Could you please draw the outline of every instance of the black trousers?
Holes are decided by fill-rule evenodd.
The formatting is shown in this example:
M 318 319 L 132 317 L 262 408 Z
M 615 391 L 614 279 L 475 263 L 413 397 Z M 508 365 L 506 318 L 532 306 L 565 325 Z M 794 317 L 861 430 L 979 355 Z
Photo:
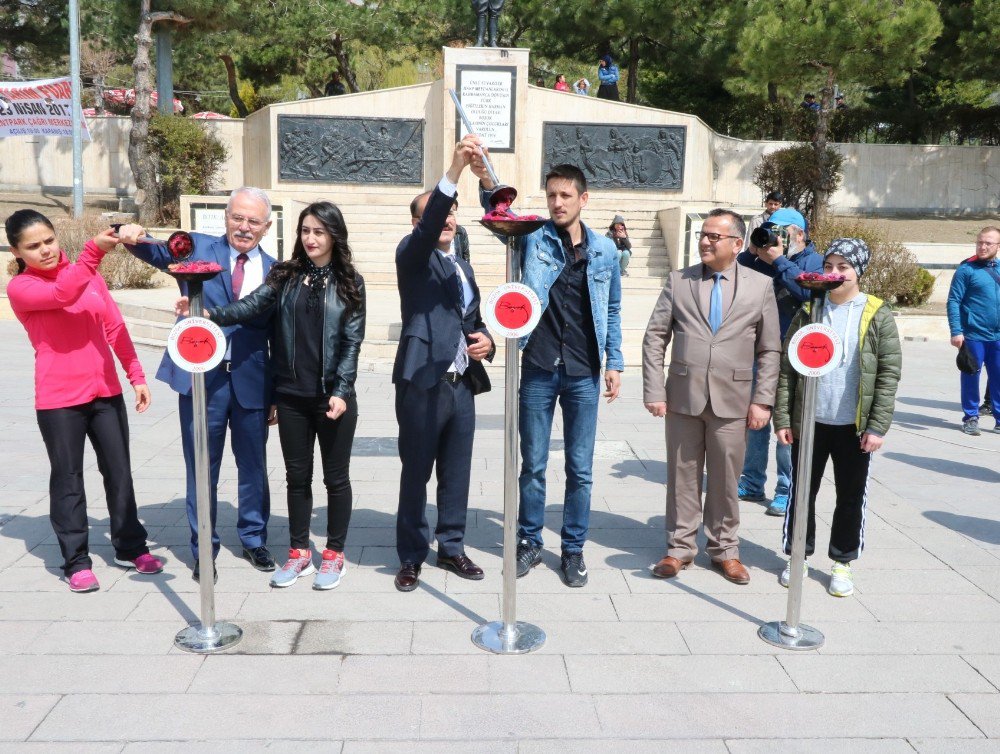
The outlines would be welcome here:
M 67 577 L 93 567 L 89 554 L 87 504 L 83 479 L 84 440 L 89 438 L 96 454 L 98 466 L 103 479 L 110 521 L 110 534 L 116 557 L 126 560 L 132 560 L 149 551 L 146 543 L 147 533 L 138 518 L 130 464 L 128 423 L 124 399 L 120 395 L 110 398 L 99 398 L 85 404 L 64 408 L 37 410 L 36 415 L 51 465 L 50 482 L 50 519 L 64 559 L 63 569 Z
M 815 502 L 828 458 L 832 458 L 836 495 L 828 554 L 831 560 L 848 563 L 858 558 L 864 547 L 864 531 L 868 478 L 871 455 L 860 450 L 860 440 L 854 425 L 829 425 L 816 422 L 806 542 L 806 556 L 812 555 L 815 549 Z M 794 520 L 794 505 L 790 504 L 787 509 L 784 523 L 783 544 L 785 554 L 791 554 L 791 542 Z M 795 500 L 799 463 L 799 443 L 793 443 L 792 452 L 793 469 L 790 499 Z
M 436 470 L 438 518 L 435 531 L 439 555 L 451 557 L 464 553 L 464 538 L 467 515 L 473 441 L 475 429 L 475 403 L 468 376 L 455 383 L 439 382 L 426 391 L 405 382 L 397 383 L 395 407 L 399 430 L 398 448 L 402 466 L 397 517 L 397 553 L 401 562 L 423 563 L 429 551 L 430 538 L 426 510 L 427 497 L 426 490 L 432 471 Z
M 353 497 L 350 475 L 350 462 L 353 442 L 358 420 L 358 405 L 355 397 L 347 399 L 347 411 L 334 421 L 325 416 L 330 404 L 325 397 L 309 398 L 277 393 L 279 438 L 286 470 L 287 496 L 291 548 L 305 549 L 310 547 L 310 525 L 313 508 L 312 486 L 314 449 L 317 438 L 319 442 L 324 484 L 327 491 L 327 549 L 343 553 L 352 510 Z

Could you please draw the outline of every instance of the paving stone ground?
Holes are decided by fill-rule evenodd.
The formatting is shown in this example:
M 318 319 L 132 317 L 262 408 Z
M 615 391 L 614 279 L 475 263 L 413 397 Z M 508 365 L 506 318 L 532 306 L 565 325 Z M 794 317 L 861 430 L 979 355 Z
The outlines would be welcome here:
M 174 634 L 198 617 L 199 595 L 190 573 L 176 398 L 158 382 L 150 412 L 130 417 L 135 482 L 152 549 L 167 563 L 164 575 L 146 578 L 114 567 L 100 477 L 89 450 L 86 477 L 91 517 L 91 540 L 101 592 L 76 596 L 60 578 L 58 549 L 47 518 L 47 462 L 32 408 L 32 354 L 18 322 L 0 322 L 0 453 L 0 751 L 201 752 L 309 749 L 338 752 L 676 752 L 748 754 L 758 752 L 1000 752 L 1000 507 L 999 434 L 967 437 L 958 430 L 958 378 L 950 346 L 940 342 L 908 342 L 894 428 L 873 465 L 864 554 L 856 565 L 857 595 L 841 600 L 826 595 L 829 559 L 816 556 L 804 591 L 802 618 L 826 634 L 820 651 L 793 653 L 771 647 L 756 637 L 759 624 L 784 617 L 787 592 L 778 585 L 780 520 L 765 516 L 762 504 L 742 504 L 742 555 L 753 577 L 745 588 L 724 581 L 702 556 L 675 581 L 654 580 L 647 567 L 664 553 L 664 426 L 643 411 L 639 374 L 627 371 L 621 400 L 601 408 L 590 541 L 586 549 L 591 585 L 578 591 L 564 588 L 557 574 L 562 481 L 561 422 L 554 427 L 544 563 L 518 584 L 518 616 L 542 626 L 549 639 L 542 650 L 530 656 L 502 657 L 481 653 L 468 638 L 478 623 L 500 618 L 502 514 L 502 390 L 480 398 L 467 543 L 470 554 L 488 573 L 484 582 L 466 582 L 428 564 L 417 592 L 395 592 L 394 516 L 399 467 L 389 378 L 376 370 L 359 377 L 361 415 L 352 468 L 355 497 L 344 586 L 332 592 L 313 592 L 308 581 L 278 592 L 239 558 L 235 532 L 235 468 L 227 452 L 220 483 L 218 616 L 239 623 L 246 636 L 232 652 L 202 658 L 174 649 Z M 281 456 L 275 433 L 268 447 L 273 499 L 269 544 L 280 556 L 288 535 Z M 824 552 L 832 500 L 829 472 L 821 494 L 819 552 Z M 154 374 L 159 351 L 139 349 L 148 375 Z M 313 524 L 314 542 L 321 544 L 326 512 L 319 508 Z

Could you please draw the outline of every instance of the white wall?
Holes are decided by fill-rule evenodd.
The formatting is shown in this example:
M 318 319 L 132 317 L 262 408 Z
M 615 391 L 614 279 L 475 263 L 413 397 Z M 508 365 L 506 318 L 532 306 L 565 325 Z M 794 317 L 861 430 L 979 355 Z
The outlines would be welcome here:
M 68 137 L 7 137 L 0 139 L 0 190 L 70 192 L 73 184 L 72 163 L 72 139 Z M 127 196 L 136 192 L 127 154 L 131 119 L 126 117 L 95 117 L 87 119 L 92 141 L 84 142 L 83 157 L 84 190 L 91 193 Z M 243 120 L 230 119 L 204 122 L 227 147 L 229 157 L 213 188 L 243 185 Z

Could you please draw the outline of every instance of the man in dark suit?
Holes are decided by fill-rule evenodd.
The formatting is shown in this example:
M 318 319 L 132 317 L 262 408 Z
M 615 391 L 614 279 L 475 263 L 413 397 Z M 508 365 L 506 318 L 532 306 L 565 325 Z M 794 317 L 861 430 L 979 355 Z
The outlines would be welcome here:
M 477 136 L 469 135 L 456 145 L 451 166 L 434 190 L 417 196 L 410 205 L 414 231 L 400 242 L 396 254 L 397 282 L 401 301 L 402 329 L 392 376 L 396 388 L 395 407 L 399 430 L 399 453 L 402 464 L 397 520 L 397 551 L 401 565 L 394 582 L 397 589 L 408 593 L 418 586 L 421 567 L 428 554 L 430 541 L 426 510 L 426 486 L 436 465 L 438 522 L 434 533 L 438 543 L 437 565 L 467 579 L 482 580 L 484 572 L 465 555 L 464 544 L 475 420 L 474 396 L 491 388 L 482 360 L 491 358 L 496 348 L 479 314 L 480 296 L 471 266 L 455 254 L 451 244 L 455 234 L 457 182 L 463 170 L 468 166 L 480 142 Z
M 237 531 L 242 544 L 242 555 L 259 571 L 273 571 L 276 565 L 266 546 L 270 501 L 265 452 L 269 424 L 274 418 L 269 357 L 271 318 L 269 313 L 245 324 L 223 328 L 227 339 L 227 352 L 220 366 L 205 374 L 211 483 L 211 504 L 213 557 L 219 552 L 220 540 L 215 530 L 218 482 L 227 429 L 231 430 L 231 443 L 238 471 L 238 512 Z M 276 260 L 258 246 L 270 226 L 271 202 L 261 189 L 245 187 L 232 192 L 226 210 L 226 235 L 215 237 L 193 232 L 194 248 L 191 260 L 219 263 L 223 272 L 203 284 L 203 304 L 206 309 L 227 304 L 259 286 Z M 194 579 L 199 580 L 193 417 L 191 374 L 177 367 L 165 352 L 156 376 L 178 392 L 183 451 L 187 473 L 187 507 L 195 566 Z M 137 225 L 125 225 L 120 230 L 120 238 L 134 256 L 162 270 L 175 261 L 164 246 L 137 242 L 146 232 Z M 182 294 L 187 294 L 186 285 L 181 283 Z

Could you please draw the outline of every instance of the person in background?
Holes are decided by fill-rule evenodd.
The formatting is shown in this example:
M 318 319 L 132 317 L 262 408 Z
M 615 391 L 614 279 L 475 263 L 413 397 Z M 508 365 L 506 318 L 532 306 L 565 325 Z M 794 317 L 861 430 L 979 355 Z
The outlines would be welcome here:
M 329 80 L 325 86 L 324 91 L 324 96 L 334 96 L 343 95 L 347 93 L 346 87 L 342 81 L 338 72 L 333 72 L 331 75 Z
M 543 77 L 538 77 L 535 82 L 535 85 L 542 88 L 545 88 L 545 83 Z
M 621 215 L 615 215 L 606 236 L 612 240 L 618 250 L 620 273 L 623 278 L 628 276 L 627 270 L 632 252 L 632 247 L 625 224 L 625 218 Z
M 84 444 L 89 436 L 104 483 L 115 564 L 147 575 L 161 572 L 162 561 L 148 553 L 147 532 L 139 520 L 131 470 L 127 413 L 112 354 L 118 358 L 135 392 L 135 411 L 144 413 L 150 405 L 150 392 L 137 354 L 118 308 L 97 269 L 103 257 L 119 243 L 112 230 L 105 230 L 86 244 L 75 264 L 60 250 L 52 222 L 36 211 L 22 208 L 5 220 L 6 235 L 19 270 L 6 289 L 11 308 L 26 330 L 35 352 L 35 412 L 50 463 L 49 489 L 50 519 L 63 559 L 63 572 L 72 592 L 92 592 L 100 588 L 89 552 L 87 502 L 84 486 Z
M 597 95 L 598 98 L 614 101 L 620 101 L 620 95 L 618 86 L 619 74 L 619 67 L 614 63 L 611 54 L 607 54 L 600 58 L 598 68 L 598 75 L 600 83 Z
M 744 249 L 748 248 L 750 244 L 750 235 L 759 227 L 769 220 L 772 214 L 784 205 L 784 196 L 782 192 L 778 191 L 771 191 L 766 196 L 764 200 L 764 211 L 752 217 L 747 225 L 747 232 L 744 241 Z
M 795 281 L 802 272 L 823 272 L 823 261 L 806 235 L 806 220 L 796 209 L 782 208 L 773 212 L 764 227 L 787 233 L 787 245 L 781 233 L 777 233 L 777 245 L 762 248 L 752 245 L 737 256 L 737 262 L 772 278 L 777 305 L 780 334 L 782 339 L 800 305 L 810 299 L 810 293 Z M 738 491 L 741 501 L 766 502 L 765 491 L 771 431 L 768 423 L 758 430 L 748 430 L 747 445 Z M 767 515 L 784 516 L 788 503 L 792 469 L 791 448 L 778 442 L 776 449 L 776 463 L 777 477 L 774 495 L 766 511 Z
M 569 86 L 567 82 L 564 74 L 558 74 L 555 81 L 554 88 L 555 90 L 569 92 L 570 90 Z
M 816 100 L 815 95 L 811 93 L 806 93 L 800 103 L 800 108 L 813 112 L 818 112 L 820 108 L 820 104 Z
M 580 78 L 574 83 L 573 88 L 574 92 L 584 96 L 588 96 L 591 84 L 586 78 Z
M 1000 268 L 997 261 L 997 255 L 1000 248 L 1000 228 L 988 226 L 981 230 L 977 237 L 975 259 L 966 261 L 959 265 L 952 280 L 947 302 L 947 309 L 952 345 L 957 348 L 965 346 L 975 359 L 978 368 L 974 374 L 961 374 L 961 400 L 963 411 L 962 429 L 967 435 L 977 436 L 981 434 L 979 422 L 980 378 L 982 367 L 986 369 L 994 418 L 1000 394 Z M 1000 420 L 993 430 L 1000 433 Z

